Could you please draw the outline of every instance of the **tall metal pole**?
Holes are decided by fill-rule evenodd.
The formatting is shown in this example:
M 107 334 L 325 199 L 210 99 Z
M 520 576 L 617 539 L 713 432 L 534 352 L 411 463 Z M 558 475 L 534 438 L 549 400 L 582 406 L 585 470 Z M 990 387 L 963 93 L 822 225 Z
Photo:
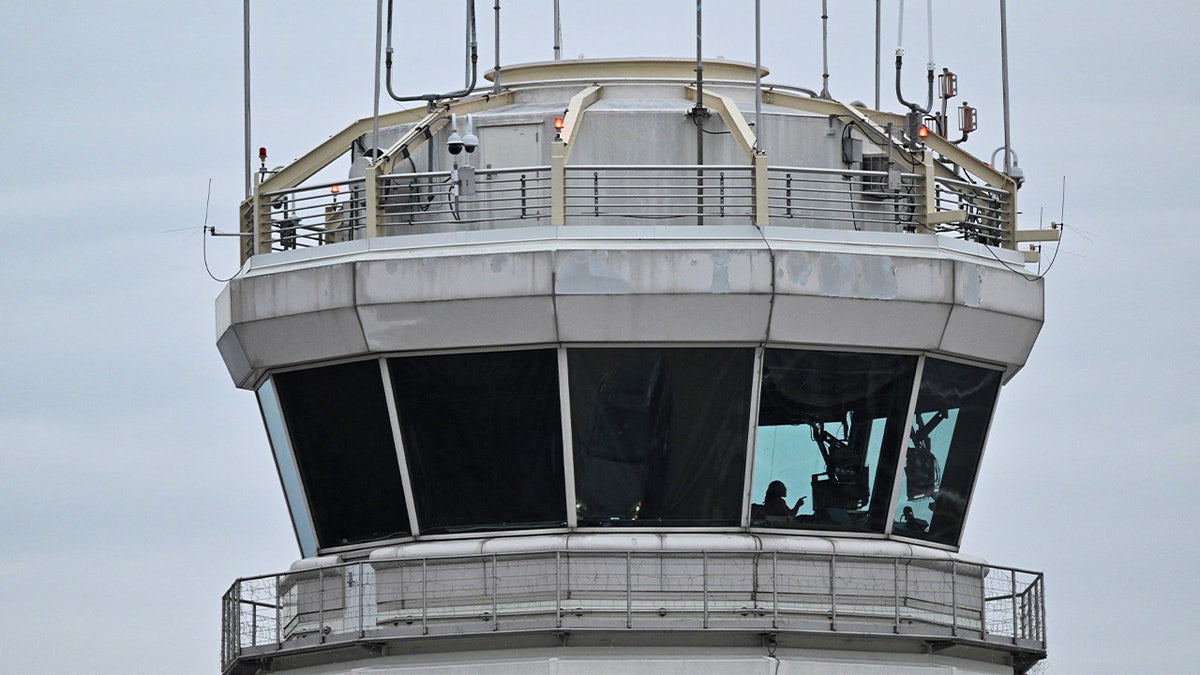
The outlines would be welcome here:
M 501 9 L 500 0 L 495 0 L 494 9 L 494 42 L 495 64 L 493 79 L 493 93 L 499 93 L 501 84 L 501 70 L 500 47 L 501 32 L 500 23 L 500 15 Z
M 874 109 L 879 111 L 881 103 L 880 101 L 881 69 L 881 0 L 875 0 L 875 92 Z
M 828 42 L 827 25 L 828 17 L 827 0 L 822 0 L 822 57 L 823 61 L 822 88 L 820 98 L 827 99 L 831 98 L 828 87 L 829 74 L 828 69 Z
M 1004 170 L 1006 174 L 1010 172 L 1010 159 L 1011 149 L 1010 126 L 1009 93 L 1008 59 L 1006 13 L 1006 0 L 1000 0 L 1000 12 L 1002 63 L 1003 128 L 1004 134 Z
M 761 0 L 755 0 L 755 129 L 755 139 L 754 152 L 762 152 L 762 103 L 761 66 Z
M 554 60 L 561 60 L 561 27 L 560 4 L 560 0 L 554 0 L 553 6 L 554 36 L 554 44 L 553 46 Z
M 704 161 L 704 133 L 703 124 L 706 111 L 703 105 L 703 84 L 702 39 L 703 27 L 702 16 L 702 0 L 696 0 L 696 76 L 697 90 L 696 103 L 691 116 L 696 128 L 697 176 L 698 183 L 697 198 L 697 225 L 704 225 L 704 173 L 703 169 Z
M 244 155 L 245 181 L 245 198 L 249 198 L 251 194 L 251 177 L 252 173 L 251 152 L 250 73 L 250 0 L 243 0 L 244 50 Z
M 377 0 L 377 18 L 376 33 L 375 66 L 374 100 L 373 109 L 372 139 L 371 144 L 372 148 L 378 148 L 380 144 L 379 137 L 379 113 L 381 78 L 382 42 L 383 0 Z M 375 162 L 379 157 L 372 157 L 371 163 Z

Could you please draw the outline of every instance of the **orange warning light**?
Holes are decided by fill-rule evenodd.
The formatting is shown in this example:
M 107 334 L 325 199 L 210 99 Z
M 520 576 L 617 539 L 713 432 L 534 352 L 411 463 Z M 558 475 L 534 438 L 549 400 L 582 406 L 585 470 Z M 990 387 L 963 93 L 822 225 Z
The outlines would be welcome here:
M 930 132 L 927 126 L 921 125 L 918 131 L 919 138 L 923 139 L 927 138 Z
M 564 126 L 564 118 L 560 116 L 554 119 L 554 127 L 557 132 L 561 132 Z

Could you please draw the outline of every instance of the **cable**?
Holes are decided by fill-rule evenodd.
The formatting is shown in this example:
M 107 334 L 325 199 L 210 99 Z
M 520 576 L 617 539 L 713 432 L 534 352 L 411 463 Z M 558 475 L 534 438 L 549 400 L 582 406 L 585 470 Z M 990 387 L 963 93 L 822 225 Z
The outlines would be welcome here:
M 990 246 L 985 245 L 985 248 L 994 259 L 1010 271 L 1029 282 L 1034 282 L 1044 278 L 1054 266 L 1061 248 L 1062 236 L 1060 233 L 1058 244 L 1055 248 L 1054 255 L 1044 271 L 1036 275 L 1030 275 L 1011 266 L 997 256 Z M 1064 234 L 1066 228 L 1065 224 L 1058 225 Z
M 203 224 L 201 228 L 202 238 L 202 260 L 207 274 L 215 281 L 219 283 L 226 283 L 236 276 L 236 272 L 228 278 L 222 279 L 214 275 L 210 267 L 207 256 L 207 237 L 202 235 L 210 231 L 208 224 L 209 209 L 211 198 L 211 187 L 212 179 L 210 178 L 208 182 L 208 187 L 206 199 L 205 214 Z M 210 229 L 212 235 L 216 235 L 215 227 Z

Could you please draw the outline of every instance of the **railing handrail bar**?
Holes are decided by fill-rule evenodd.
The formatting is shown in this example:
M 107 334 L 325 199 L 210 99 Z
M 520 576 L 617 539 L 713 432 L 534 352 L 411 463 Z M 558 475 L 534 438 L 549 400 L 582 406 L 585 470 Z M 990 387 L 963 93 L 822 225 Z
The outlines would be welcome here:
M 536 558 L 544 556 L 552 557 L 556 554 L 565 554 L 569 556 L 614 556 L 623 557 L 627 551 L 623 549 L 599 549 L 595 550 L 577 549 L 566 551 L 551 548 L 495 553 L 462 553 L 439 556 L 401 557 L 380 558 L 366 561 L 373 565 L 378 564 L 433 562 L 452 562 L 476 559 L 492 559 L 493 554 L 499 558 Z M 660 549 L 629 550 L 632 555 L 650 557 L 656 556 L 673 557 L 708 555 L 736 557 L 752 557 L 765 551 L 738 549 L 730 550 L 695 548 L 666 550 Z M 836 553 L 838 559 L 844 561 L 889 561 L 896 560 L 902 563 L 949 564 L 958 558 L 922 557 L 866 553 L 843 553 Z M 352 560 L 313 568 L 243 577 L 238 578 L 230 587 L 229 592 L 240 583 L 317 573 L 317 571 L 352 567 L 358 564 L 360 560 Z M 959 560 L 963 563 L 980 569 L 1029 575 L 1038 579 L 1045 575 L 1041 572 L 982 562 Z M 776 551 L 785 558 L 823 560 L 833 557 L 834 553 L 811 551 Z

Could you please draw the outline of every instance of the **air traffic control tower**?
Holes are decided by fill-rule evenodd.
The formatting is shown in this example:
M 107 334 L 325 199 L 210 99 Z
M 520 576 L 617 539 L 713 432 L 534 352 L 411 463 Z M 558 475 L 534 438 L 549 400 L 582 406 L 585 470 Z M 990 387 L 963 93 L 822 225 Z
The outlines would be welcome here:
M 1043 284 L 1020 277 L 1027 259 L 1016 244 L 1038 236 L 1016 229 L 1017 180 L 960 149 L 944 117 L 893 114 L 832 100 L 803 89 L 755 83 L 766 71 L 736 62 L 688 59 L 556 61 L 504 67 L 500 81 L 354 122 L 290 165 L 262 172 L 242 210 L 242 268 L 217 299 L 218 346 L 235 384 L 257 395 L 302 557 L 284 573 L 236 580 L 223 599 L 222 672 L 523 673 L 1024 673 L 1047 654 L 1042 573 L 994 565 L 958 552 L 1000 387 L 1022 368 L 1043 322 Z

